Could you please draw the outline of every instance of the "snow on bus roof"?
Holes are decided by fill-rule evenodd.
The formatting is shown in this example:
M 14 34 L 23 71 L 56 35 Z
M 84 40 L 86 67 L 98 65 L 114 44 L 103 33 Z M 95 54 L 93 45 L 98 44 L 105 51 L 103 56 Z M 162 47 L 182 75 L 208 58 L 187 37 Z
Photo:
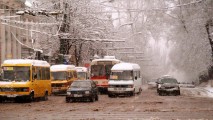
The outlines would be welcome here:
M 122 62 L 124 63 L 119 63 L 114 65 L 111 70 L 135 70 L 138 69 L 136 70 L 140 69 L 140 66 L 138 64 L 134 63 L 128 63 Z
M 119 62 L 121 60 L 115 59 L 110 59 L 104 58 L 100 59 L 101 58 L 92 60 L 92 62 L 105 61 L 114 61 Z
M 78 73 L 79 72 L 87 72 L 87 68 L 85 67 L 75 67 Z
M 50 68 L 51 71 L 62 71 L 71 70 L 75 70 L 75 66 L 73 65 L 57 64 L 59 65 L 52 65 Z
M 104 56 L 104 59 L 116 59 L 115 56 Z
M 113 61 L 120 62 L 120 60 L 116 59 L 115 56 L 104 56 L 104 58 L 99 58 L 92 60 L 92 62 L 103 61 Z
M 5 60 L 2 65 L 7 65 L 5 64 L 11 65 L 26 64 L 30 64 L 34 66 L 48 66 L 49 68 L 50 64 L 46 61 L 40 60 L 24 59 L 8 59 L 10 60 Z

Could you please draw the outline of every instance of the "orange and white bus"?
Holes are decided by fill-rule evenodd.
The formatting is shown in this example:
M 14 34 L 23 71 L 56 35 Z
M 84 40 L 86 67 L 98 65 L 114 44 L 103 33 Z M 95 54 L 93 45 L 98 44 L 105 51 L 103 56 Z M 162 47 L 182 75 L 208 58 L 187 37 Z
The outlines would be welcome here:
M 107 92 L 108 84 L 108 80 L 110 76 L 112 66 L 116 64 L 121 62 L 121 61 L 117 59 L 116 60 L 114 56 L 106 56 L 102 59 L 96 59 L 92 60 L 92 63 L 91 61 L 89 71 L 90 75 L 90 79 L 94 81 L 95 81 L 95 82 L 99 89 L 99 93 L 100 92 L 102 93 Z

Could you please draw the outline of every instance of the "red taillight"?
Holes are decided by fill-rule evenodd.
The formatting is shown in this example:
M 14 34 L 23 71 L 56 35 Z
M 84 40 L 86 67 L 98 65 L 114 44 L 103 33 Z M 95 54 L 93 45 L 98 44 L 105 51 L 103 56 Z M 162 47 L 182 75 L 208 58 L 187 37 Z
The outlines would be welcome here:
M 68 83 L 65 83 L 61 86 L 64 87 L 69 87 L 70 85 L 70 83 L 66 82 Z

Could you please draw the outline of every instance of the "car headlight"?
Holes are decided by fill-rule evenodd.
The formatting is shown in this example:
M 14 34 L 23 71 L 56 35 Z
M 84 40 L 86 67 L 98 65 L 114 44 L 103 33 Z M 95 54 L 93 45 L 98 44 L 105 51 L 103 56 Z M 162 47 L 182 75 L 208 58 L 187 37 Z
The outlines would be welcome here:
M 71 92 L 67 92 L 67 95 L 71 95 Z
M 161 84 L 160 85 L 159 83 L 158 88 L 161 88 Z
M 85 94 L 90 94 L 90 91 L 85 91 Z

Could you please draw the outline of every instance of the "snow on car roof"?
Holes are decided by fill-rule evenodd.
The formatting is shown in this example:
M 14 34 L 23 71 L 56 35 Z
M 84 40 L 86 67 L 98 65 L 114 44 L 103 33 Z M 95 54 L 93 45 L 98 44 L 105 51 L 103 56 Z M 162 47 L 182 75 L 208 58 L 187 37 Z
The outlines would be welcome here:
M 85 67 L 75 67 L 78 73 L 79 72 L 87 72 L 87 68 Z
M 116 59 L 115 56 L 104 56 L 104 59 Z
M 25 64 L 29 64 L 35 66 L 45 66 L 49 67 L 50 65 L 47 61 L 39 60 L 25 59 L 8 59 L 10 60 L 5 60 L 2 65 L 12 65 Z
M 75 70 L 75 66 L 73 65 L 68 65 L 61 64 L 57 65 L 52 65 L 50 68 L 51 71 L 62 71 L 71 70 Z
M 140 68 L 140 66 L 138 64 L 134 63 L 117 63 L 119 64 L 115 64 L 112 68 L 111 70 L 137 70 L 135 69 L 139 70 Z

